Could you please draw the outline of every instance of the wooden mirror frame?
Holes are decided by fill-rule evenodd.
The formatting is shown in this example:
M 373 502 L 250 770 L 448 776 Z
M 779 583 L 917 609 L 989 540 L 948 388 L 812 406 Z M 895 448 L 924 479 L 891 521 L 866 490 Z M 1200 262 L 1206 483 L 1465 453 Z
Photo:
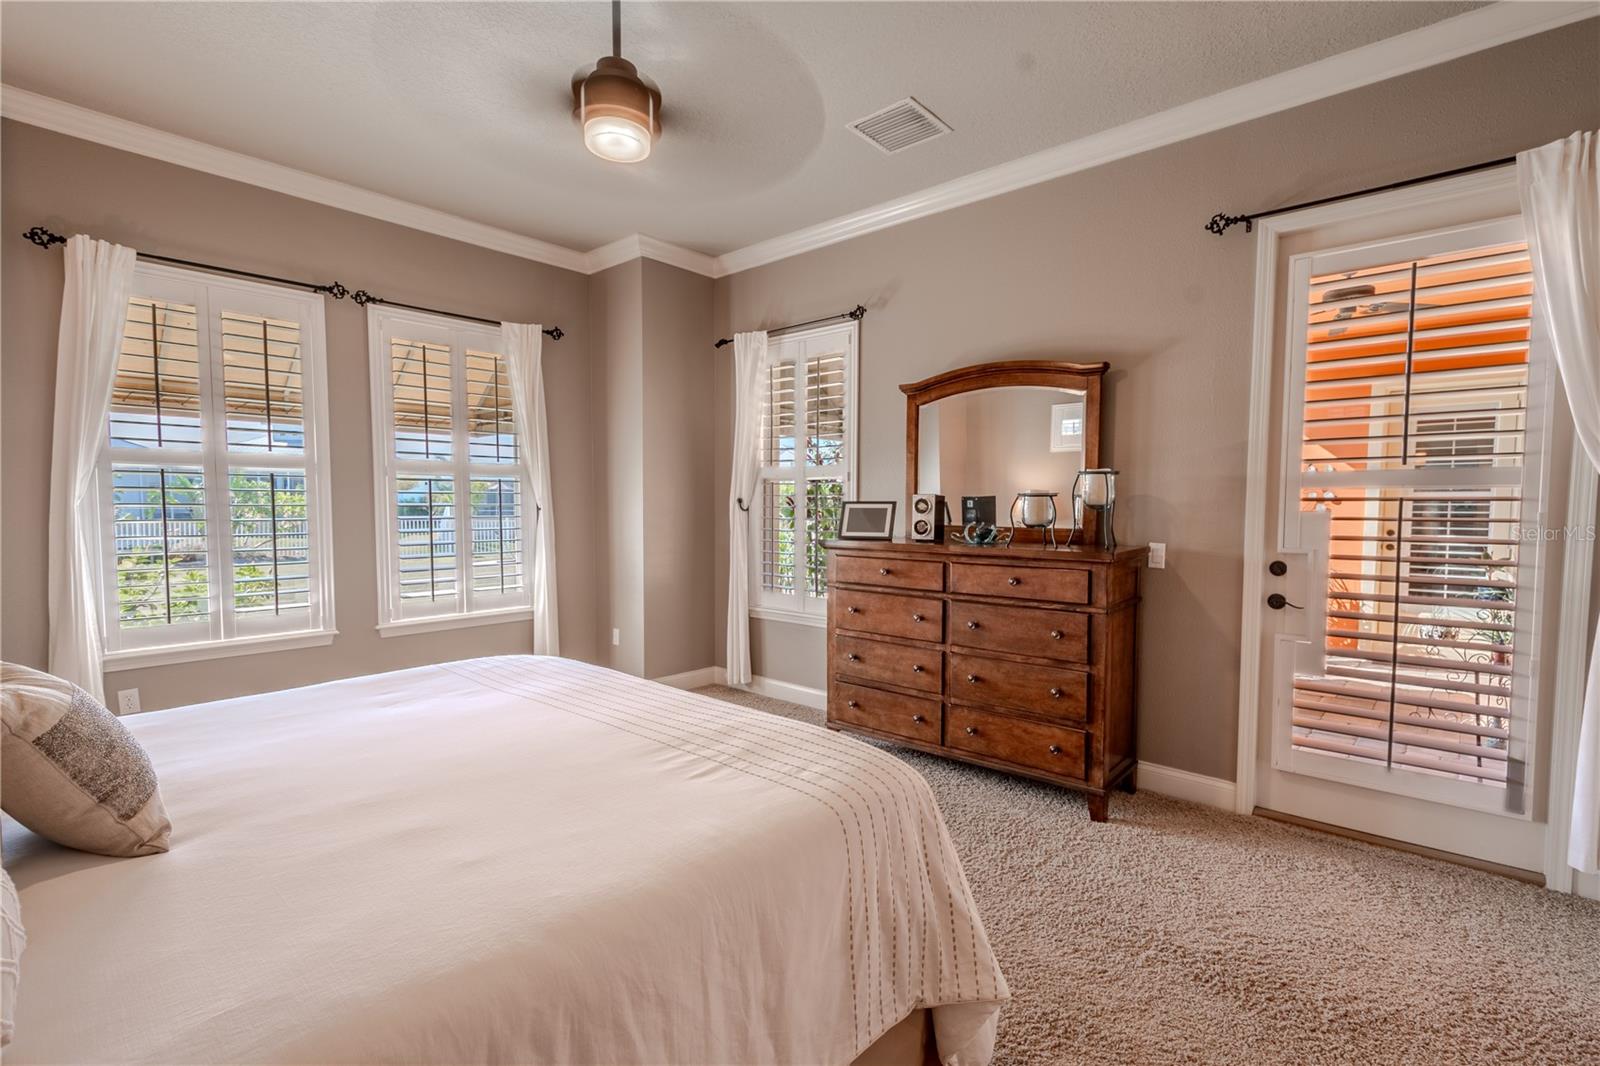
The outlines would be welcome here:
M 906 396 L 906 505 L 909 511 L 911 497 L 917 493 L 921 409 L 924 405 L 949 397 L 990 388 L 1027 386 L 1076 390 L 1084 394 L 1083 470 L 1100 467 L 1100 431 L 1102 379 L 1109 367 L 1108 362 L 1085 363 L 1045 360 L 1011 360 L 970 365 L 899 387 Z M 1098 531 L 1098 513 L 1086 508 L 1083 518 L 1084 544 L 1094 548 Z M 1070 498 L 1058 511 L 1071 524 Z M 1070 495 L 1069 485 L 1063 495 Z

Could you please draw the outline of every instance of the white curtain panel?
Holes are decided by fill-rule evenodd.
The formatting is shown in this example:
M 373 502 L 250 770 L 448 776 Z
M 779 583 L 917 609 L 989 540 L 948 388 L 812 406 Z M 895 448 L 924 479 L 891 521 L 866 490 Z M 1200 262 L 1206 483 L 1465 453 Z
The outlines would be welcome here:
M 760 471 L 760 439 L 768 357 L 767 333 L 760 331 L 734 334 L 735 414 L 732 448 L 732 475 L 728 500 L 729 532 L 729 565 L 726 663 L 727 683 L 734 685 L 748 684 L 752 679 L 749 636 L 750 522 L 746 507 L 753 506 Z
M 1534 278 L 1534 312 L 1547 333 L 1571 408 L 1579 443 L 1600 475 L 1600 155 L 1600 133 L 1580 130 L 1566 139 L 1518 154 L 1517 174 Z M 1569 865 L 1589 873 L 1600 867 L 1600 643 L 1592 649 L 1582 719 L 1570 833 Z
M 48 568 L 49 610 L 49 671 L 76 684 L 103 702 L 103 644 L 97 588 L 99 507 L 93 490 L 97 465 L 106 440 L 108 416 L 136 258 L 135 250 L 76 234 L 65 246 L 65 281 L 59 331 L 51 467 Z
M 557 593 L 557 567 L 546 404 L 542 368 L 542 332 L 539 324 L 502 323 L 502 339 L 513 395 L 513 415 L 519 442 L 518 452 L 527 484 L 531 489 L 535 511 L 533 540 L 532 597 L 534 616 L 534 655 L 559 655 Z

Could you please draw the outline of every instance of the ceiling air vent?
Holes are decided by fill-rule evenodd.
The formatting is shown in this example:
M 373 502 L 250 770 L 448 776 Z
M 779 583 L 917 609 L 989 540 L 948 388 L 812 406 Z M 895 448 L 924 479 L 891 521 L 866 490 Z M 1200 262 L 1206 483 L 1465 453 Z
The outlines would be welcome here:
M 909 97 L 850 124 L 852 130 L 886 153 L 895 153 L 950 132 L 950 127 L 916 100 Z

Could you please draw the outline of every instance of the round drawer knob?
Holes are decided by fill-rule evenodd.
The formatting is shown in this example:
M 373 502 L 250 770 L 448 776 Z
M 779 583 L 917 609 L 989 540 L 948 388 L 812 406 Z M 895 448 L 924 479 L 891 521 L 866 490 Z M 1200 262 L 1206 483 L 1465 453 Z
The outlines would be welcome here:
M 1048 750 L 1051 755 L 1058 756 L 1062 753 L 1062 749 L 1057 745 L 1053 744 L 1050 745 Z
M 977 630 L 979 627 L 979 622 L 975 620 L 969 620 L 966 627 L 970 630 Z
M 856 708 L 859 706 L 858 701 L 852 699 L 847 701 L 847 707 L 852 708 Z
M 924 667 L 920 664 L 913 664 L 912 669 L 914 673 L 920 674 L 924 672 Z
M 859 608 L 855 606 L 847 606 L 846 611 L 850 614 L 855 614 L 859 613 Z
M 966 678 L 969 683 L 973 684 L 977 684 L 979 680 L 977 675 L 969 673 Z
M 889 568 L 885 567 L 880 567 L 878 572 L 882 576 L 888 576 L 891 572 Z
M 924 616 L 919 613 L 913 613 L 912 618 L 915 623 L 920 623 L 924 621 Z
M 973 726 L 968 726 L 964 729 L 967 736 L 976 736 L 978 732 L 977 728 Z
M 859 656 L 854 653 L 847 653 L 846 657 L 847 661 L 855 662 L 859 661 Z
M 1053 687 L 1049 689 L 1049 694 L 1054 698 L 1060 699 L 1063 694 L 1062 690 L 1058 687 Z
M 923 724 L 926 720 L 924 716 L 920 714 L 914 714 L 912 717 L 912 721 L 917 724 Z
M 1063 639 L 1063 633 L 1059 630 L 1051 630 L 1050 633 L 1051 638 L 1055 640 L 1059 640 Z
M 1014 587 L 1020 585 L 1020 578 L 1013 576 L 1008 578 L 1007 584 Z

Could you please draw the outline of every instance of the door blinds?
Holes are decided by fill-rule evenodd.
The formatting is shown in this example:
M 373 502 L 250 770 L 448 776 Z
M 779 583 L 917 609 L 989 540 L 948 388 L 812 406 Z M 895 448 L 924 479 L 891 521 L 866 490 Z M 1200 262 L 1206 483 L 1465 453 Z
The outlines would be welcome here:
M 1513 694 L 1519 635 L 1516 619 L 1528 409 L 1531 272 L 1525 244 L 1504 244 L 1314 277 L 1309 282 L 1300 472 L 1300 510 L 1324 512 L 1329 532 L 1323 657 L 1317 669 L 1297 671 L 1293 688 L 1292 743 L 1296 748 L 1495 787 L 1517 777 L 1508 744 L 1524 708 Z

